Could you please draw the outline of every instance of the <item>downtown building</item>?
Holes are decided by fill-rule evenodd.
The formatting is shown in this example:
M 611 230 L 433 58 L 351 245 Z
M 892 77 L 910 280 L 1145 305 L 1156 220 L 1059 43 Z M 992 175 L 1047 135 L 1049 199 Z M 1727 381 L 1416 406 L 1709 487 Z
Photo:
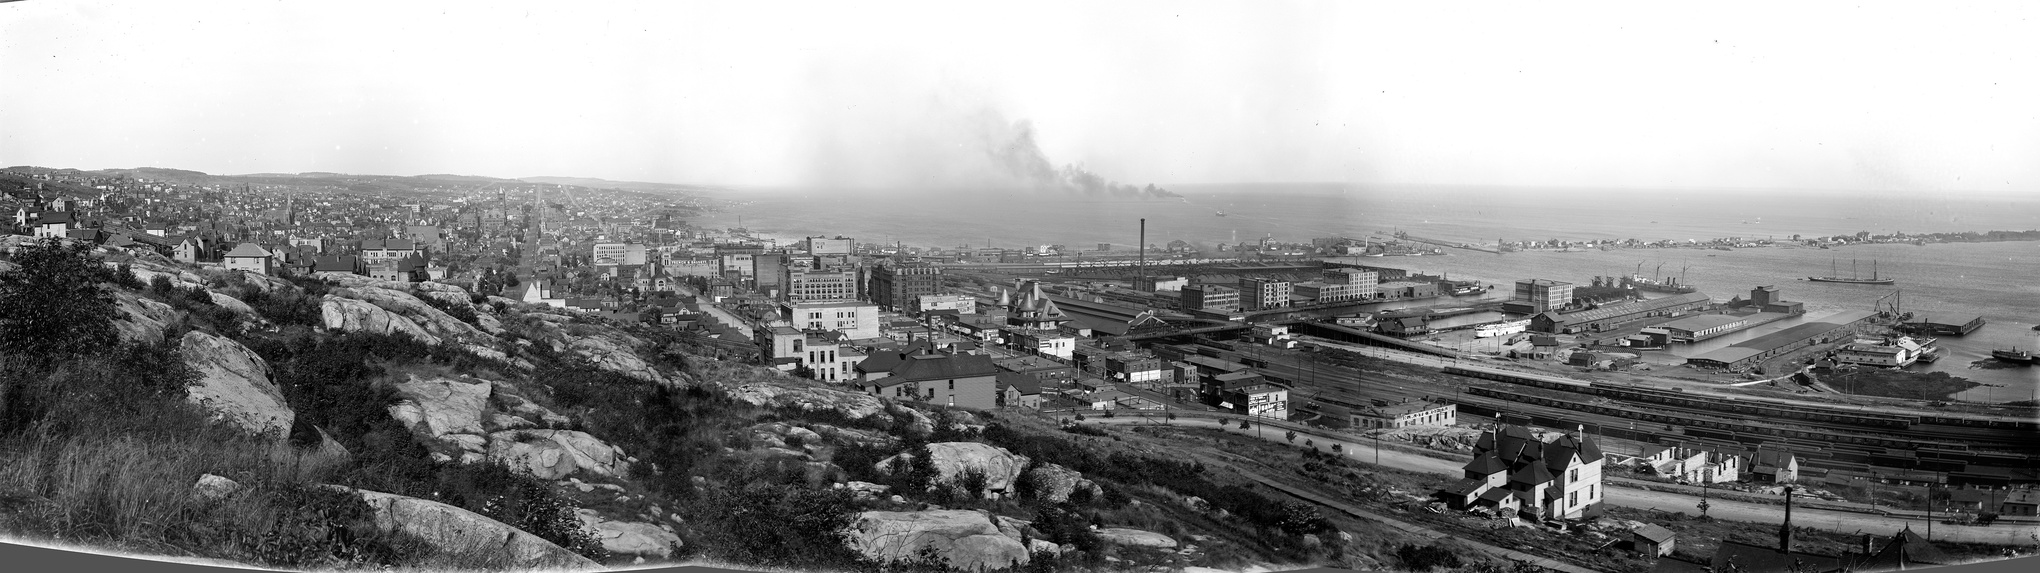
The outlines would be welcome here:
M 940 294 L 942 289 L 941 267 L 929 265 L 905 265 L 894 263 L 886 263 L 871 269 L 868 291 L 872 302 L 885 309 L 897 312 L 919 312 L 918 304 L 923 296 Z

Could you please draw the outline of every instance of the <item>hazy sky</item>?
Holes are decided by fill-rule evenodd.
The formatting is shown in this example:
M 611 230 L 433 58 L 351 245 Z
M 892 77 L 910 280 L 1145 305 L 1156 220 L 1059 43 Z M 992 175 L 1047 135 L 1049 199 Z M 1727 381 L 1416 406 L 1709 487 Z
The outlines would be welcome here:
M 1028 125 L 1042 155 L 1126 183 L 1301 181 L 1675 187 L 1762 187 L 2040 192 L 2040 9 L 2031 2 L 1950 4 L 1937 2 L 1447 3 L 1096 2 L 768 3 L 56 2 L 0 3 L 0 163 L 88 168 L 162 166 L 222 173 L 326 171 L 395 174 L 565 175 L 708 184 L 876 186 L 998 184 Z

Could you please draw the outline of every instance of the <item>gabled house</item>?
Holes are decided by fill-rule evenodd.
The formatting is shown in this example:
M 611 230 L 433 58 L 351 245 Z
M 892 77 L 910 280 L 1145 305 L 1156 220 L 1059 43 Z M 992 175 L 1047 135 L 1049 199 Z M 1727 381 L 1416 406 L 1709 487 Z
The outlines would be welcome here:
M 1040 408 L 1042 400 L 1040 382 L 1036 378 L 1008 371 L 1000 371 L 995 378 L 997 387 L 1003 407 Z
M 1538 440 L 1529 429 L 1519 425 L 1505 424 L 1481 436 L 1475 446 L 1473 459 L 1463 466 L 1464 478 L 1433 494 L 1455 509 L 1479 506 L 1490 507 L 1507 515 L 1532 520 L 1575 519 L 1598 513 L 1603 495 L 1601 484 L 1602 453 L 1591 437 L 1561 434 L 1548 442 Z
M 224 255 L 225 268 L 229 270 L 237 270 L 266 275 L 275 275 L 275 255 L 253 243 L 241 243 Z
M 1795 455 L 1788 450 L 1780 447 L 1768 447 L 1760 445 L 1748 468 L 1754 482 L 1782 484 L 1797 482 L 1798 463 Z
M 47 211 L 33 221 L 33 235 L 37 238 L 67 238 L 70 231 L 78 227 L 78 222 L 75 218 L 75 214 L 69 211 Z

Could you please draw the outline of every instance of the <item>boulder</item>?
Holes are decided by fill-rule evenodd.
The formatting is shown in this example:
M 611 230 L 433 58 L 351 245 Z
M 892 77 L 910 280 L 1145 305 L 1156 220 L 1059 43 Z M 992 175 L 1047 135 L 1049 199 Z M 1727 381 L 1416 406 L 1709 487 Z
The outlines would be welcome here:
M 1018 476 L 1029 460 L 1026 456 L 1018 455 L 999 447 L 973 442 L 940 442 L 927 444 L 933 465 L 939 474 L 938 481 L 952 482 L 969 470 L 974 469 L 983 473 L 986 479 L 985 491 L 978 494 L 1009 492 Z M 881 472 L 888 473 L 895 467 L 902 467 L 914 457 L 909 453 L 902 453 L 878 462 L 875 467 Z
M 435 345 L 439 343 L 438 337 L 431 335 L 410 320 L 367 302 L 327 294 L 320 305 L 325 328 L 350 332 L 365 332 L 390 335 L 403 334 L 425 343 Z
M 933 432 L 935 425 L 933 420 L 926 414 L 910 407 L 895 405 L 893 409 L 894 414 L 907 420 L 909 432 L 920 435 L 927 435 Z
M 1047 463 L 1036 466 L 1030 472 L 1030 477 L 1035 481 L 1035 496 L 1040 500 L 1050 503 L 1061 503 L 1067 501 L 1074 492 L 1080 490 L 1088 490 L 1094 499 L 1102 498 L 1103 494 L 1102 488 L 1089 480 L 1084 478 L 1081 473 L 1053 463 Z
M 413 374 L 405 381 L 392 386 L 404 402 L 389 407 L 391 414 L 421 437 L 437 439 L 450 434 L 484 434 L 483 416 L 488 404 L 492 386 L 484 382 L 440 377 L 424 379 Z
M 628 465 L 622 450 L 583 432 L 562 430 L 514 430 L 490 434 L 487 457 L 492 462 L 502 464 L 514 472 L 549 480 L 558 480 L 580 471 L 602 476 L 624 476 Z
M 207 501 L 219 501 L 231 496 L 240 490 L 242 486 L 233 480 L 225 477 L 208 473 L 200 476 L 193 487 L 193 493 L 196 498 Z
M 511 526 L 459 508 L 436 502 L 381 492 L 328 485 L 321 487 L 358 496 L 373 509 L 375 527 L 385 534 L 399 534 L 417 540 L 439 554 L 477 558 L 501 563 L 508 569 L 533 570 L 585 570 L 598 568 L 599 564 L 553 543 Z
M 1002 533 L 995 519 L 983 512 L 967 510 L 935 510 L 914 512 L 869 511 L 861 513 L 846 531 L 846 544 L 868 558 L 882 563 L 916 559 L 924 548 L 933 548 L 935 554 L 952 568 L 969 571 L 998 569 L 1029 563 L 1029 551 L 1018 539 Z
M 296 417 L 280 391 L 269 379 L 270 368 L 262 358 L 238 342 L 200 331 L 190 331 L 179 342 L 179 352 L 186 365 L 198 375 L 198 382 L 187 388 L 187 399 L 220 420 L 254 434 L 287 435 Z
M 616 555 L 666 557 L 671 556 L 677 548 L 684 546 L 684 542 L 675 534 L 657 525 L 645 523 L 606 520 L 593 511 L 584 509 L 578 511 L 577 516 L 584 526 L 606 551 Z
M 1134 529 L 1120 528 L 1099 528 L 1096 532 L 1101 541 L 1117 545 L 1130 546 L 1150 547 L 1162 549 L 1173 549 L 1177 547 L 1177 542 L 1167 536 L 1157 533 Z

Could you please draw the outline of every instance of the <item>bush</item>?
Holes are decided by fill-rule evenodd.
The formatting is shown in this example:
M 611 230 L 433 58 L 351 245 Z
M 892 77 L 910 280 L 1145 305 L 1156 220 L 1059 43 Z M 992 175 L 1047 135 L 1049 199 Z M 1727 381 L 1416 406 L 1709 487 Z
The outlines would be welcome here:
M 1436 544 L 1424 546 L 1417 546 L 1413 544 L 1403 544 L 1397 548 L 1395 555 L 1407 568 L 1418 571 L 1428 571 L 1434 568 L 1456 568 L 1461 566 L 1462 562 L 1454 551 Z
M 113 321 L 117 315 L 114 296 L 98 283 L 114 281 L 113 272 L 99 263 L 84 243 L 69 244 L 57 239 L 44 239 L 15 249 L 11 259 L 20 268 L 0 273 L 0 353 L 25 360 L 47 364 L 68 358 L 92 354 L 113 346 L 118 339 Z

